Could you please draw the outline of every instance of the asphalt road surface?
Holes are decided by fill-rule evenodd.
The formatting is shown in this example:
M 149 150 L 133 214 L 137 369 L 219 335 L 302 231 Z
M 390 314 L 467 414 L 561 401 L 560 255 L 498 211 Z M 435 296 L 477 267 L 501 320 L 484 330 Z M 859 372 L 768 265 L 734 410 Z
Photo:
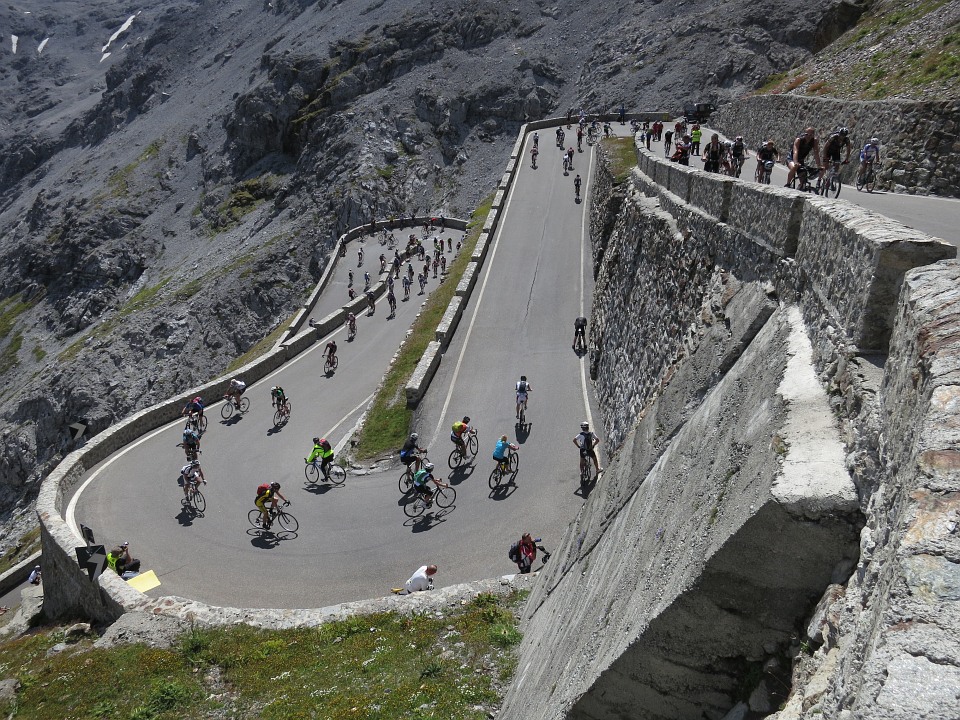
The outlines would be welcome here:
M 99 542 L 110 545 L 126 540 L 145 569 L 154 569 L 162 583 L 150 595 L 178 595 L 220 605 L 243 607 L 313 607 L 386 594 L 424 562 L 439 564 L 438 584 L 450 584 L 513 572 L 505 553 L 512 537 L 527 528 L 553 547 L 582 502 L 572 439 L 586 413 L 582 362 L 571 350 L 573 319 L 582 312 L 589 317 L 589 252 L 584 230 L 585 205 L 574 202 L 573 177 L 562 173 L 559 151 L 545 135 L 537 171 L 527 164 L 520 170 L 475 292 L 416 423 L 429 445 L 441 477 L 448 477 L 449 425 L 466 410 L 480 429 L 481 448 L 472 468 L 451 477 L 458 499 L 448 511 L 435 507 L 417 521 L 406 517 L 397 483 L 400 467 L 365 475 L 352 474 L 342 488 L 306 483 L 303 460 L 318 433 L 336 443 L 350 432 L 417 311 L 417 298 L 399 305 L 397 320 L 387 321 L 383 299 L 373 318 L 360 317 L 356 343 L 348 344 L 339 330 L 340 366 L 332 377 L 323 376 L 323 341 L 245 392 L 253 405 L 246 416 L 221 422 L 219 403 L 207 410 L 210 425 L 202 443 L 207 511 L 200 518 L 182 508 L 176 479 L 184 456 L 177 447 L 183 426 L 178 422 L 148 434 L 93 469 L 76 502 L 75 520 L 93 528 Z M 278 478 L 301 527 L 296 536 L 268 535 L 252 529 L 247 520 L 258 483 Z M 492 493 L 488 484 L 495 431 L 521 442 L 519 474 L 501 490 Z M 344 301 L 346 271 L 353 267 L 355 283 L 363 283 L 353 246 L 314 316 L 318 318 Z M 515 427 L 513 383 L 523 371 L 531 380 L 530 426 Z M 294 409 L 289 424 L 273 429 L 268 388 L 279 383 L 288 391 Z M 576 159 L 585 197 L 589 192 L 590 147 Z M 378 270 L 379 245 L 367 240 L 366 262 Z

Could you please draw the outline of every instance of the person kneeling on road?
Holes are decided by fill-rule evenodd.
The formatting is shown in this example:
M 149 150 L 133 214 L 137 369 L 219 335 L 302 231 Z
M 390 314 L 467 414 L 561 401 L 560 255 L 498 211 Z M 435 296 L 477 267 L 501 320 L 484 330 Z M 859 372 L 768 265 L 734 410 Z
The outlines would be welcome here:
M 141 565 L 140 560 L 132 557 L 129 550 L 128 542 L 125 542 L 120 545 L 113 548 L 107 555 L 107 564 L 110 568 L 124 579 L 129 579 L 135 577 L 139 574 Z
M 433 590 L 433 578 L 438 569 L 436 565 L 422 566 L 415 571 L 402 588 L 392 588 L 392 594 L 407 595 L 415 592 Z

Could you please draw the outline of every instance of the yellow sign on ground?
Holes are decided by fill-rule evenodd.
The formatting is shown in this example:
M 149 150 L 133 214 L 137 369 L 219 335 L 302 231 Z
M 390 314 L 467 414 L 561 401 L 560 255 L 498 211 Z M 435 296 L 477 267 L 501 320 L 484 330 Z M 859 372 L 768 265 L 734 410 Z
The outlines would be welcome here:
M 160 586 L 161 583 L 158 579 L 154 571 L 150 570 L 140 574 L 133 578 L 127 580 L 128 584 L 135 589 L 141 592 L 145 592 L 156 587 Z

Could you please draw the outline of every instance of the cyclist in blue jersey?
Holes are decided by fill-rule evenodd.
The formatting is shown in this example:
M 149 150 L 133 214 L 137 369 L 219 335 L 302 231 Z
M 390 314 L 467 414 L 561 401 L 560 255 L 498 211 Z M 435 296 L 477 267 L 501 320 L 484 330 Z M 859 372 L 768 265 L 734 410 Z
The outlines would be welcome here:
M 880 140 L 874 136 L 860 151 L 860 167 L 857 178 L 858 180 L 865 174 L 868 164 L 880 163 Z

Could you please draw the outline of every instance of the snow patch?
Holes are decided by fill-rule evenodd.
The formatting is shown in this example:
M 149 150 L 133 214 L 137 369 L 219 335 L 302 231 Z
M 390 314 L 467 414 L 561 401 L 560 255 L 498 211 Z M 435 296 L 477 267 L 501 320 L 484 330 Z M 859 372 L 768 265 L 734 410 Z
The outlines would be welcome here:
M 100 62 L 101 62 L 111 55 L 111 53 L 107 52 L 103 54 L 100 60 Z
M 44 48 L 48 42 L 50 38 L 48 37 L 43 40 L 42 40 L 38 46 L 37 51 L 38 54 L 41 54 Z
M 16 55 L 18 43 L 18 36 L 14 34 L 11 34 L 12 49 L 12 53 Z
M 103 47 L 101 51 L 104 54 L 101 61 L 110 54 L 106 52 L 110 46 L 118 37 L 129 29 L 135 18 L 143 11 L 139 11 L 131 16 L 123 23 L 119 29 L 114 32 Z

